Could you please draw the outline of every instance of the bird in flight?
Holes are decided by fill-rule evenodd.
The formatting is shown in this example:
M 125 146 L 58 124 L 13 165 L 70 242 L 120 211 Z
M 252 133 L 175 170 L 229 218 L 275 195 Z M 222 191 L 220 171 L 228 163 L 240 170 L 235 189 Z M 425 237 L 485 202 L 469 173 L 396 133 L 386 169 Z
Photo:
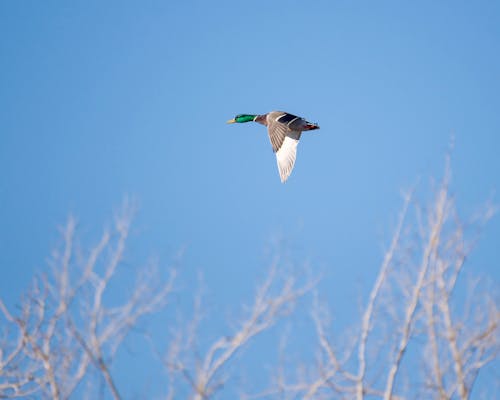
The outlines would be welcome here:
M 320 129 L 317 124 L 309 122 L 302 118 L 283 111 L 273 111 L 266 114 L 259 115 L 245 114 L 240 114 L 226 123 L 244 123 L 253 121 L 267 126 L 269 136 L 273 150 L 276 154 L 277 163 L 281 181 L 283 183 L 287 180 L 291 173 L 295 163 L 297 146 L 302 132 L 311 130 Z

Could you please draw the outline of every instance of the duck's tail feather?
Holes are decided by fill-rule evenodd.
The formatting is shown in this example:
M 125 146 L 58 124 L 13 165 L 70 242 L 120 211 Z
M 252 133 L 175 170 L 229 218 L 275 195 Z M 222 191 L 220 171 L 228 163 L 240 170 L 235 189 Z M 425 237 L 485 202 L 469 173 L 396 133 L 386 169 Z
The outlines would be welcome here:
M 305 131 L 307 130 L 311 130 L 320 129 L 319 125 L 315 123 L 313 123 L 307 122 L 305 126 Z

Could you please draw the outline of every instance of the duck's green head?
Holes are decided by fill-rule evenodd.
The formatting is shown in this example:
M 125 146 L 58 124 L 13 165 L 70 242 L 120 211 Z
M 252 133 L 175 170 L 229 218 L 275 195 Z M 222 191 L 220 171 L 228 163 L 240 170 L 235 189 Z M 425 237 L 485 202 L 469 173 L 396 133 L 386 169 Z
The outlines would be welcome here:
M 234 119 L 228 120 L 227 123 L 243 123 L 247 122 L 254 121 L 257 116 L 258 115 L 240 114 L 238 115 L 236 115 Z

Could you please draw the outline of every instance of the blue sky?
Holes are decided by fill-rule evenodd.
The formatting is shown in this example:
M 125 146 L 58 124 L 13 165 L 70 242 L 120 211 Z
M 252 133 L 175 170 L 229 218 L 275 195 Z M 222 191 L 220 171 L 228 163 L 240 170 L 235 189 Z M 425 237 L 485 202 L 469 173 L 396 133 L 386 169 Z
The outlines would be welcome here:
M 140 204 L 128 257 L 139 261 L 152 254 L 167 264 L 180 248 L 185 248 L 184 266 L 186 277 L 202 271 L 215 306 L 246 301 L 271 259 L 270 254 L 285 246 L 298 261 L 305 260 L 323 273 L 337 311 L 348 299 L 359 295 L 359 285 L 371 285 L 401 204 L 400 190 L 416 184 L 425 194 L 430 176 L 440 176 L 452 136 L 453 192 L 465 217 L 500 189 L 500 53 L 500 3 L 493 1 L 463 2 L 417 2 L 283 1 L 85 2 L 1 2 L 0 8 L 0 221 L 0 294 L 12 304 L 27 286 L 34 272 L 46 269 L 46 259 L 58 239 L 56 227 L 71 213 L 78 217 L 84 236 L 92 238 L 128 194 Z M 225 125 L 225 121 L 239 113 L 263 113 L 273 110 L 285 110 L 319 123 L 321 130 L 303 134 L 293 175 L 282 186 L 265 128 L 257 124 Z M 497 217 L 488 225 L 473 257 L 473 273 L 499 279 L 500 223 Z

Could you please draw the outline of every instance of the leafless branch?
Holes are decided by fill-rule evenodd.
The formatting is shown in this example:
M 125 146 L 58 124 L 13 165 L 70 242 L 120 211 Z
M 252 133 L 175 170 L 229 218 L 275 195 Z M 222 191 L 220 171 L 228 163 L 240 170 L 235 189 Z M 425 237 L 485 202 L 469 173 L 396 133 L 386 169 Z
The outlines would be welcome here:
M 195 368 L 190 368 L 194 364 L 189 360 L 193 355 L 193 324 L 189 330 L 187 335 L 179 334 L 170 346 L 167 360 L 167 367 L 172 371 L 180 372 L 183 377 L 189 384 L 192 390 L 192 399 L 198 400 L 211 398 L 226 382 L 228 378 L 225 371 L 233 358 L 247 345 L 250 340 L 273 326 L 279 318 L 290 313 L 295 302 L 313 287 L 314 281 L 309 281 L 302 285 L 298 285 L 293 276 L 281 277 L 276 265 L 272 267 L 264 283 L 258 288 L 253 303 L 248 313 L 238 325 L 231 336 L 222 336 L 214 340 L 203 355 L 197 357 L 195 352 Z M 181 337 L 187 337 L 190 343 L 181 343 Z M 199 318 L 196 314 L 194 327 L 198 325 Z M 190 349 L 183 354 L 182 349 Z
M 131 207 L 125 205 L 115 222 L 114 230 L 104 232 L 98 243 L 84 257 L 78 257 L 80 250 L 76 244 L 75 235 L 77 228 L 76 220 L 71 217 L 61 231 L 63 242 L 62 251 L 54 250 L 51 266 L 52 275 L 35 280 L 31 290 L 22 302 L 20 316 L 14 316 L 0 300 L 0 313 L 8 324 L 10 331 L 4 339 L 0 352 L 0 398 L 22 397 L 35 394 L 52 399 L 67 399 L 73 394 L 82 381 L 89 378 L 89 368 L 91 364 L 102 375 L 113 397 L 119 399 L 120 395 L 111 373 L 111 360 L 131 328 L 135 326 L 141 317 L 156 312 L 164 306 L 173 288 L 176 272 L 172 269 L 167 281 L 161 282 L 153 268 L 146 268 L 141 279 L 137 281 L 131 295 L 120 305 L 111 308 L 107 307 L 104 296 L 120 279 L 117 275 L 122 264 L 133 211 Z

